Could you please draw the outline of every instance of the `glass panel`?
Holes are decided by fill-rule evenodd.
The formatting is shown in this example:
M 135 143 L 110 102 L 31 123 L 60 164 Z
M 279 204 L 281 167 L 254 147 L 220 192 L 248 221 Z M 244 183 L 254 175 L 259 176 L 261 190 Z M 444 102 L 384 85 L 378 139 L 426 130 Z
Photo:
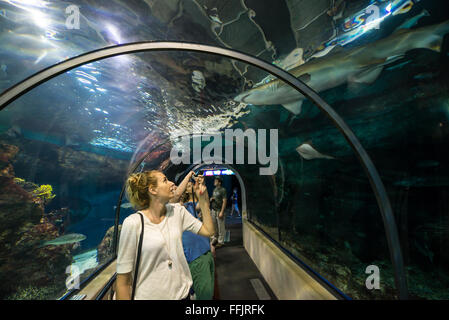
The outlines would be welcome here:
M 371 187 L 358 159 L 347 145 L 346 141 L 340 133 L 324 115 L 317 115 L 310 121 L 307 102 L 303 105 L 304 109 L 303 118 L 295 121 L 289 129 L 287 138 L 279 142 L 285 168 L 286 176 L 283 201 L 281 203 L 281 244 L 347 295 L 354 299 L 392 299 L 397 298 L 391 264 L 381 215 Z M 365 284 L 369 274 L 364 273 L 370 265 L 378 267 L 381 275 L 380 290 L 368 290 Z
M 251 219 L 295 256 L 306 263 L 334 286 L 354 299 L 392 299 L 397 298 L 392 267 L 381 216 L 376 200 L 366 175 L 348 143 L 330 120 L 314 105 L 280 83 L 273 85 L 277 81 L 270 76 L 259 81 L 254 88 L 240 95 L 245 101 L 254 104 L 249 106 L 250 113 L 239 119 L 247 128 L 262 129 L 278 128 L 279 168 L 276 175 L 265 177 L 254 175 L 257 194 L 249 194 L 249 207 L 253 209 Z M 380 290 L 368 290 L 365 283 L 369 275 L 365 272 L 371 265 L 378 266 L 381 276 Z M 277 197 L 269 205 L 266 196 L 258 193 L 267 189 Z M 366 123 L 352 123 L 364 127 Z M 253 184 L 246 179 L 246 185 Z M 266 102 L 256 97 L 264 97 Z M 243 175 L 247 169 L 242 167 Z M 280 237 L 277 229 L 280 225 Z
M 126 99 L 126 94 L 120 95 L 120 88 L 108 84 L 108 73 L 91 65 L 84 66 L 53 79 L 29 92 L 1 111 L 1 132 L 2 164 L 0 212 L 3 226 L 0 233 L 2 237 L 0 253 L 2 264 L 0 271 L 1 299 L 55 299 L 60 297 L 69 289 L 77 286 L 114 256 L 112 241 L 114 233 L 115 207 L 132 153 L 136 147 L 134 141 L 128 136 L 131 130 L 124 122 L 128 121 L 125 112 L 119 114 L 120 106 L 115 104 L 117 95 Z M 111 59 L 115 66 L 120 66 L 120 59 Z M 108 71 L 114 71 L 110 65 Z
M 177 0 L 165 1 L 125 1 L 117 0 L 73 1 L 69 3 L 62 0 L 5 0 L 0 2 L 0 34 L 2 46 L 0 48 L 0 92 L 38 71 L 53 64 L 89 51 L 117 44 L 154 40 L 185 41 L 236 48 L 270 61 L 276 51 L 272 42 L 267 40 L 260 26 L 263 21 L 254 20 L 254 11 L 239 0 L 217 1 L 204 0 L 186 1 Z M 289 14 L 284 6 L 285 15 Z M 247 30 L 243 35 L 241 30 Z
M 142 167 L 163 170 L 169 165 L 168 158 L 175 137 L 194 131 L 205 132 L 220 130 L 229 126 L 245 112 L 242 107 L 226 98 L 234 95 L 235 87 L 241 88 L 242 82 L 231 62 L 211 55 L 206 56 L 172 52 L 120 56 L 82 66 L 57 77 L 34 89 L 1 111 L 1 145 L 7 155 L 3 161 L 2 194 L 16 200 L 2 202 L 2 216 L 8 229 L 2 229 L 3 238 L 1 256 L 4 268 L 0 270 L 2 284 L 2 297 L 6 299 L 53 299 L 62 296 L 66 290 L 66 281 L 70 274 L 81 282 L 112 257 L 114 210 L 128 169 L 149 150 L 159 145 L 145 160 Z M 120 224 L 134 210 L 125 198 L 121 206 Z M 18 210 L 27 214 L 17 218 L 12 214 Z M 47 261 L 43 270 L 39 266 Z M 30 267 L 18 269 L 18 265 Z M 207 75 L 207 90 L 204 82 Z

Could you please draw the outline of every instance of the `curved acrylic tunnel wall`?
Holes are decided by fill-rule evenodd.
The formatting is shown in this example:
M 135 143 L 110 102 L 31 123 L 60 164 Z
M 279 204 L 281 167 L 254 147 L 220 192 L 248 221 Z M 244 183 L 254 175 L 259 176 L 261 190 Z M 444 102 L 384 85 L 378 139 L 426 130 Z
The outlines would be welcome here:
M 240 109 L 230 100 L 242 86 L 227 74 L 229 61 L 205 54 L 164 52 L 121 56 L 82 66 L 45 83 L 25 95 L 2 111 L 2 146 L 10 157 L 4 160 L 8 177 L 3 180 L 11 195 L 21 192 L 21 196 L 7 206 L 9 214 L 3 218 L 13 232 L 4 235 L 2 254 L 13 258 L 14 263 L 20 264 L 40 258 L 48 260 L 46 272 L 18 269 L 14 272 L 30 272 L 24 283 L 10 283 L 8 296 L 21 299 L 31 294 L 35 298 L 56 297 L 65 291 L 66 266 L 77 259 L 87 266 L 83 275 L 87 276 L 100 266 L 97 255 L 93 260 L 89 252 L 110 248 L 112 235 L 104 237 L 114 218 L 114 206 L 127 171 L 151 146 L 187 131 L 233 128 L 250 129 L 279 129 L 279 169 L 274 176 L 260 176 L 257 166 L 241 165 L 235 167 L 243 177 L 248 194 L 248 209 L 252 221 L 279 243 L 349 296 L 356 298 L 397 298 L 397 293 L 381 216 L 368 180 L 352 150 L 333 124 L 309 101 L 304 102 L 301 113 L 295 116 L 280 106 L 266 106 L 250 105 Z M 396 206 L 416 199 L 401 192 L 407 179 L 397 180 L 404 172 L 400 165 L 392 168 L 395 159 L 402 161 L 401 156 L 384 152 L 397 148 L 402 135 L 399 127 L 386 125 L 391 116 L 385 104 L 379 111 L 372 103 L 358 105 L 356 110 L 347 107 L 351 100 L 335 100 L 342 86 L 326 92 L 333 107 L 344 116 L 377 164 L 381 164 L 379 171 Z M 416 243 L 415 260 L 410 260 L 408 271 L 413 273 L 411 291 L 413 296 L 425 298 L 441 298 L 446 293 L 431 281 L 432 275 L 445 265 L 443 254 L 429 263 L 419 258 L 419 246 L 429 246 L 429 242 L 410 234 L 400 234 L 408 243 Z M 144 168 L 163 168 L 168 165 L 171 143 L 154 150 L 145 161 Z M 367 290 L 365 268 L 370 265 L 378 266 L 381 273 L 381 289 Z M 420 222 L 412 228 L 433 228 L 422 223 L 427 219 L 409 206 L 402 214 Z M 140 79 L 138 63 L 151 59 L 152 74 Z M 119 82 L 113 74 L 127 69 L 133 70 L 135 79 Z M 62 238 L 57 246 L 40 246 L 39 240 L 48 240 L 65 234 L 71 237 Z M 125 203 L 121 211 L 120 222 L 132 211 Z M 40 185 L 53 185 L 53 191 L 34 192 Z M 423 116 L 418 109 L 409 116 L 415 120 Z M 383 95 L 395 96 L 397 91 L 387 88 Z M 415 122 L 411 121 L 400 128 L 415 128 Z M 17 211 L 31 213 L 24 217 L 13 215 Z M 431 207 L 443 205 L 427 200 L 426 205 Z M 194 65 L 186 72 L 178 65 Z M 360 101 L 366 93 L 362 91 L 354 99 Z M 112 251 L 104 250 L 106 259 L 113 256 Z M 399 230 L 409 227 L 400 219 Z M 74 234 L 87 234 L 87 239 L 82 240 Z M 173 95 L 180 88 L 187 95 Z M 7 241 L 14 241 L 20 245 L 14 248 Z M 384 151 L 378 144 L 388 142 Z M 424 191 L 415 186 L 415 195 Z M 372 120 L 382 115 L 383 122 Z M 384 130 L 377 130 L 379 125 L 385 125 Z M 402 193 L 400 201 L 393 197 Z M 201 60 L 203 69 L 196 69 Z M 445 98 L 442 91 L 437 99 Z M 420 94 L 428 93 L 424 87 Z

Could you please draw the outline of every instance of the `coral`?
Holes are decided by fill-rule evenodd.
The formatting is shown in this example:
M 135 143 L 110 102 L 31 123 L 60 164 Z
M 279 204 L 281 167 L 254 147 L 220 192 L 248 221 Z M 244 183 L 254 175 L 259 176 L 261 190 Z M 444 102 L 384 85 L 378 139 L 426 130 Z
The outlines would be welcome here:
M 34 197 L 39 199 L 39 202 L 41 202 L 46 205 L 47 204 L 56 196 L 52 193 L 53 191 L 53 189 L 51 185 L 42 185 L 40 186 L 31 192 L 31 193 Z
M 65 286 L 60 286 L 55 285 L 51 286 L 47 286 L 41 287 L 30 286 L 22 287 L 18 288 L 17 292 L 13 294 L 6 298 L 6 300 L 54 300 L 55 296 L 58 296 L 66 289 Z
M 21 185 L 25 183 L 25 180 L 24 179 L 15 177 L 14 180 L 15 183 Z
M 48 205 L 52 199 L 56 197 L 53 193 L 53 189 L 51 185 L 38 185 L 32 182 L 28 182 L 21 178 L 15 177 L 14 179 L 14 183 L 22 188 L 26 191 L 30 193 L 34 200 L 34 202 L 42 206 Z
M 13 145 L 6 144 L 0 142 L 0 176 L 5 177 L 11 178 L 14 177 L 14 171 L 11 162 L 19 150 L 19 148 Z

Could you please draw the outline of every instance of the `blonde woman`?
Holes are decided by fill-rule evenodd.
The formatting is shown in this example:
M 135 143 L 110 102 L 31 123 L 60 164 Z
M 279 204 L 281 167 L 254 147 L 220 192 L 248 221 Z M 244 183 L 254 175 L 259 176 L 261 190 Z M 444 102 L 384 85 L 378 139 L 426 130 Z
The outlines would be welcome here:
M 126 191 L 127 197 L 131 204 L 140 211 L 131 215 L 124 220 L 121 231 L 117 261 L 117 300 L 131 299 L 132 287 L 138 244 L 141 228 L 141 219 L 139 213 L 143 214 L 144 226 L 144 231 L 138 275 L 136 281 L 135 295 L 134 300 L 188 300 L 192 279 L 182 246 L 182 235 L 185 230 L 208 238 L 214 234 L 214 228 L 210 214 L 208 194 L 205 185 L 195 184 L 194 191 L 198 199 L 203 216 L 203 222 L 195 218 L 179 203 L 168 203 L 182 190 L 176 190 L 176 186 L 161 172 L 153 170 L 131 175 L 127 180 Z M 191 172 L 186 178 L 187 182 L 193 173 Z

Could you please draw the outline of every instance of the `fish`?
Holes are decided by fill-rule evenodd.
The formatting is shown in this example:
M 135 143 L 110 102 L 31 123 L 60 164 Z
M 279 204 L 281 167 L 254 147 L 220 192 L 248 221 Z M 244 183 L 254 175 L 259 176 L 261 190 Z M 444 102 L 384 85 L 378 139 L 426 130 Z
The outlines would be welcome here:
M 386 68 L 385 70 L 391 71 L 392 70 L 399 69 L 412 62 L 413 61 L 410 60 L 403 62 L 393 66 Z
M 0 65 L 0 69 L 6 76 L 7 74 L 7 65 L 3 63 Z
M 421 244 L 417 241 L 415 240 L 413 243 L 420 253 L 429 259 L 432 264 L 433 262 L 434 253 L 430 250 L 430 249 L 426 243 Z
M 6 134 L 9 136 L 13 138 L 18 138 L 22 136 L 23 136 L 22 128 L 21 127 L 17 125 L 14 125 L 6 131 Z
M 322 154 L 316 150 L 308 143 L 304 143 L 302 144 L 296 148 L 296 150 L 300 155 L 302 157 L 307 160 L 316 159 L 334 159 L 334 157 Z
M 409 19 L 400 25 L 396 30 L 405 29 L 410 29 L 416 25 L 420 19 L 426 16 L 430 16 L 429 12 L 427 10 L 423 9 L 421 13 Z
M 89 201 L 81 198 L 73 197 L 62 196 L 60 197 L 56 197 L 51 203 L 48 210 L 59 208 L 68 208 L 64 212 L 63 216 L 68 226 L 72 226 L 82 221 L 87 218 L 90 212 L 91 212 L 92 206 Z
M 336 45 L 329 45 L 323 49 L 318 51 L 310 57 L 313 58 L 318 58 L 322 57 L 326 55 L 336 47 Z
M 210 19 L 221 25 L 222 23 L 223 25 L 223 23 L 218 16 L 219 15 L 209 15 Z
M 433 78 L 437 76 L 440 73 L 427 72 L 429 73 L 421 73 L 414 76 L 413 79 L 418 80 L 428 80 Z
M 39 248 L 44 247 L 49 245 L 53 245 L 55 246 L 69 244 L 79 242 L 85 240 L 87 237 L 85 235 L 76 233 L 71 233 L 59 237 L 55 239 L 46 241 L 42 241 L 39 246 Z
M 355 232 L 356 235 L 362 238 L 366 238 L 366 234 L 362 232 Z
M 360 47 L 337 52 L 329 56 L 313 59 L 288 71 L 318 93 L 346 83 L 356 83 L 371 84 L 377 79 L 386 65 L 403 58 L 405 53 L 413 49 L 422 48 L 440 52 L 444 35 L 449 32 L 449 20 L 441 23 L 409 30 L 401 29 L 387 37 Z M 238 102 L 254 105 L 281 105 L 295 115 L 300 115 L 303 102 L 306 98 L 292 87 L 277 78 L 255 87 L 236 96 L 234 100 Z
M 402 14 L 406 13 L 410 11 L 414 4 L 415 3 L 411 0 L 408 0 L 404 2 L 402 1 L 404 0 L 394 0 L 391 4 L 391 11 L 393 15 L 394 16 L 398 14 Z
M 351 250 L 351 246 L 348 241 L 344 241 L 344 245 L 347 249 Z
M 342 18 L 344 10 L 346 7 L 346 2 L 343 0 L 337 0 L 336 2 L 335 0 L 333 5 L 326 13 L 330 16 L 335 20 Z
M 398 181 L 393 182 L 393 186 L 406 187 L 413 187 L 417 188 L 428 187 L 445 187 L 449 186 L 449 179 L 443 175 L 437 176 L 439 175 L 433 176 L 424 175 L 422 176 L 411 176 Z
M 119 207 L 126 209 L 131 208 L 133 207 L 131 203 L 127 202 L 127 203 L 120 204 L 122 205 Z M 114 206 L 114 211 L 117 207 L 118 206 Z
M 75 134 L 68 134 L 64 136 L 64 145 L 68 147 L 77 147 L 81 146 L 81 138 L 79 135 Z
M 289 70 L 297 66 L 304 64 L 303 54 L 304 52 L 302 48 L 296 48 L 290 52 L 285 58 L 276 61 L 272 63 L 277 65 L 281 68 L 288 71 Z
M 195 91 L 200 92 L 206 85 L 206 81 L 204 76 L 202 72 L 197 70 L 194 70 L 192 74 L 192 87 L 193 87 Z
M 124 208 L 132 208 L 132 204 L 128 202 L 123 204 L 119 207 Z
M 416 234 L 423 233 L 427 233 L 432 236 L 439 237 L 440 237 L 448 235 L 449 229 L 449 224 L 446 219 L 446 221 L 445 222 L 441 221 L 435 221 L 421 225 L 420 225 L 412 231 Z

